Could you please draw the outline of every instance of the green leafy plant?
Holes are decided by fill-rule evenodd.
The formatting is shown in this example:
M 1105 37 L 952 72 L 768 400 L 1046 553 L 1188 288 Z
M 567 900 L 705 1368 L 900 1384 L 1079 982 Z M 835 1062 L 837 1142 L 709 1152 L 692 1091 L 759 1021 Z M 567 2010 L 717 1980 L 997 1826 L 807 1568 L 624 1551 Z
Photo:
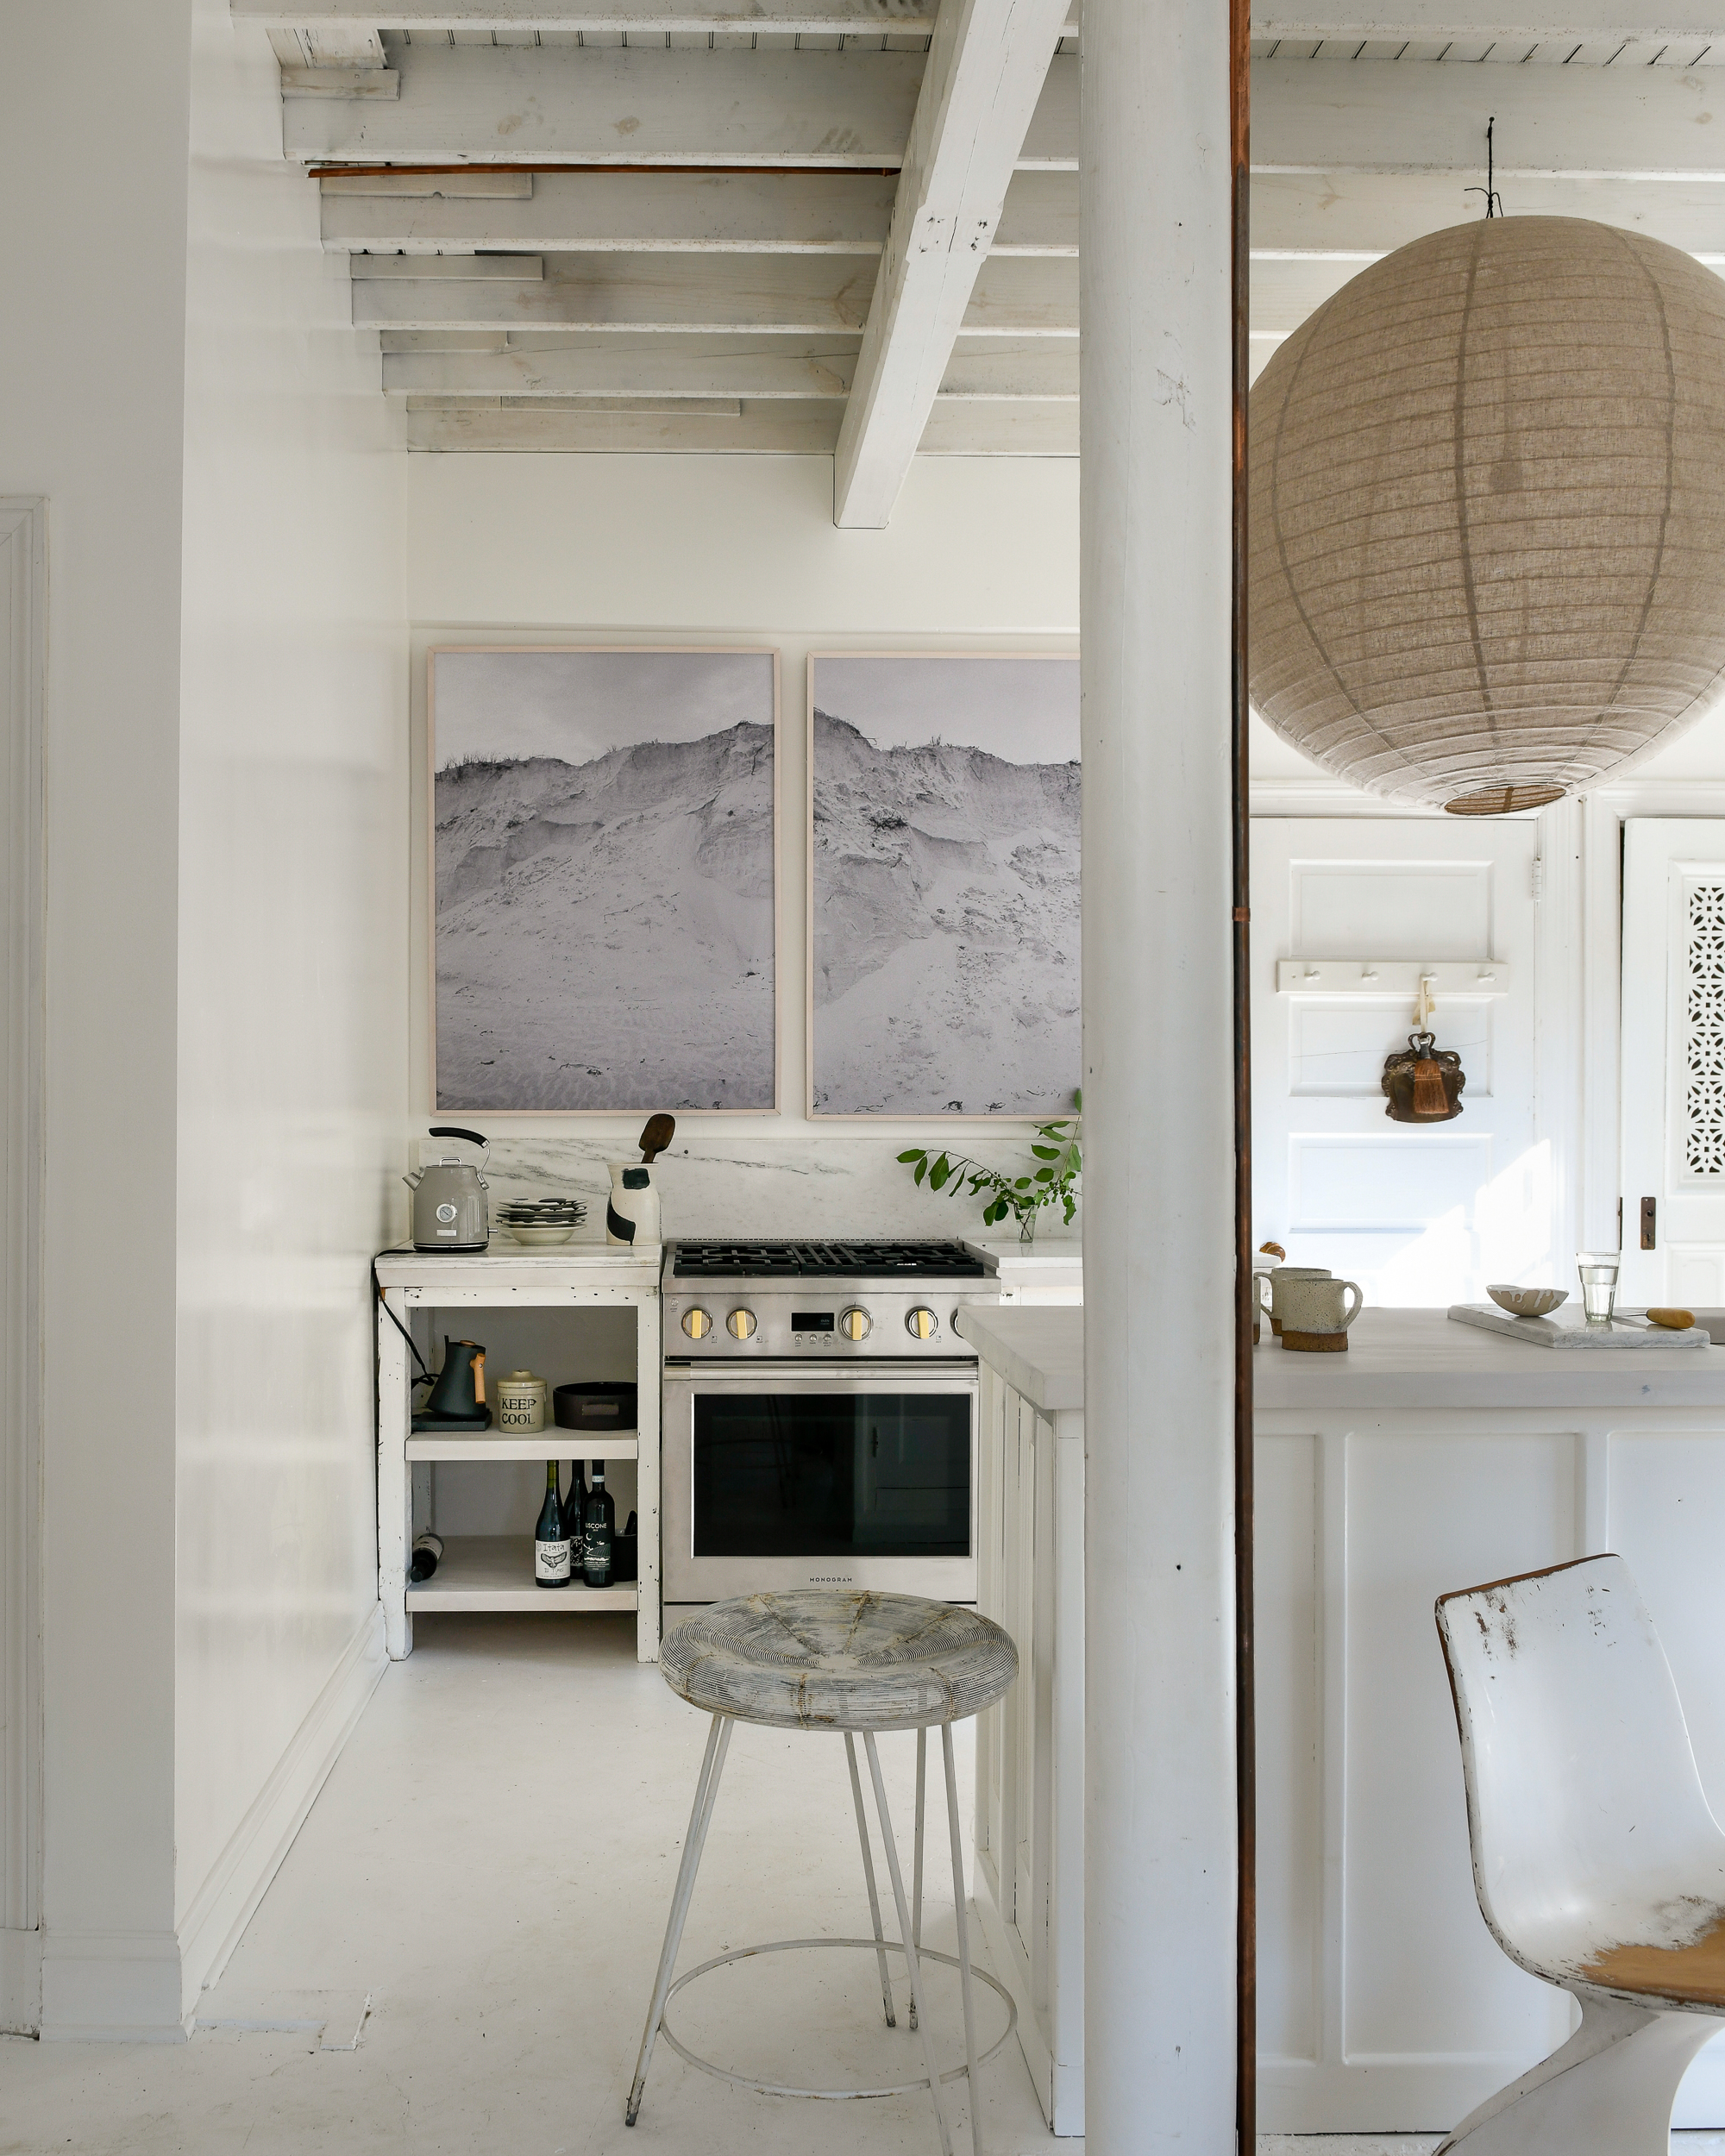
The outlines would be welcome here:
M 1014 1175 L 944 1150 L 932 1156 L 926 1148 L 911 1148 L 896 1156 L 900 1163 L 913 1165 L 914 1183 L 955 1196 L 967 1189 L 973 1197 L 988 1193 L 982 1213 L 983 1224 L 993 1225 L 1012 1216 L 1018 1220 L 1020 1240 L 1033 1240 L 1037 1218 L 1043 1208 L 1059 1204 L 1069 1225 L 1075 1217 L 1082 1163 L 1079 1138 L 1082 1093 L 1074 1090 L 1074 1116 L 1038 1125 L 1030 1150 L 1038 1165 L 1027 1173 Z

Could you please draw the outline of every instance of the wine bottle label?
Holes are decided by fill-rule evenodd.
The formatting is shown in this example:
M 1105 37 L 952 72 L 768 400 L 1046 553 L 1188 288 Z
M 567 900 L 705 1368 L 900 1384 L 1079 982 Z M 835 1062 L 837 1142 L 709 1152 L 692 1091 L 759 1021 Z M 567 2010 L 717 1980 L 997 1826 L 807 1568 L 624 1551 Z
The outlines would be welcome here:
M 586 1535 L 582 1556 L 584 1576 L 588 1586 L 609 1585 L 612 1569 L 612 1538 L 610 1530 L 596 1530 L 589 1526 Z
M 568 1539 L 551 1541 L 535 1539 L 535 1576 L 536 1580 L 567 1581 L 571 1576 L 571 1545 Z

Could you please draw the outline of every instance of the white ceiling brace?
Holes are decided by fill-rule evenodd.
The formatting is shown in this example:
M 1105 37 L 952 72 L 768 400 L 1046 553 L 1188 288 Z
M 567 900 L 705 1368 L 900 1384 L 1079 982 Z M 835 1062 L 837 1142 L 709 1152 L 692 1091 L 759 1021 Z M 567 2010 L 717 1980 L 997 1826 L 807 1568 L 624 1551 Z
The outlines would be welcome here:
M 1066 19 L 1066 0 L 946 0 L 932 38 L 899 183 L 897 197 L 835 460 L 835 522 L 841 526 L 883 529 L 916 453 L 987 255 Z
M 279 28 L 375 35 L 378 30 L 545 31 L 603 34 L 612 33 L 829 34 L 915 34 L 933 30 L 939 0 L 230 0 L 233 16 Z M 1063 26 L 1065 34 L 1078 34 L 1076 4 Z
M 1520 177 L 1725 178 L 1725 74 L 1715 68 L 1509 66 L 1366 61 L 1342 64 L 1277 59 L 1253 64 L 1251 127 L 1252 172 L 1473 173 L 1483 170 L 1485 122 L 1495 116 L 1496 176 L 1505 188 Z
M 1390 0 L 1381 13 L 1347 0 L 1264 0 L 1253 9 L 1251 33 L 1254 39 L 1280 38 L 1471 42 L 1512 38 L 1532 43 L 1571 38 L 1578 42 L 1700 41 L 1725 37 L 1725 9 L 1715 0 L 1687 0 L 1681 9 L 1665 0 L 1659 16 L 1627 21 L 1621 0 L 1561 0 L 1561 5 L 1531 6 L 1528 0 Z

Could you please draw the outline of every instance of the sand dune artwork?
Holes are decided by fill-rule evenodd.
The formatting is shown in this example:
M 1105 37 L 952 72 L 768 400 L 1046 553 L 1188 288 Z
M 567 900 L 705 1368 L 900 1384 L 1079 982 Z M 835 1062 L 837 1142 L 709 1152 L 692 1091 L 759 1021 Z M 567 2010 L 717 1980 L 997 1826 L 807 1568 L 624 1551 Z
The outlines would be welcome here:
M 770 1111 L 776 1100 L 775 1011 L 776 655 L 769 651 L 623 650 L 442 648 L 431 655 L 436 1094 L 439 1112 Z
M 1052 1116 L 1065 1111 L 1080 1081 L 1080 801 L 1078 661 L 1018 655 L 818 655 L 810 661 L 811 924 L 809 957 L 809 1106 L 813 1115 Z

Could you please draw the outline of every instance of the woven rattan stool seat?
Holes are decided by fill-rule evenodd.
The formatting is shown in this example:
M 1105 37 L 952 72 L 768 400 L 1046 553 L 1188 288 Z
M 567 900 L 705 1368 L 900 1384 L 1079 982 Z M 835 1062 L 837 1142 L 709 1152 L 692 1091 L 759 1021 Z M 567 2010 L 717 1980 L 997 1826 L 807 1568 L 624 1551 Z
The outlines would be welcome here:
M 972 1610 L 921 1597 L 882 1593 L 811 1589 L 756 1595 L 717 1603 L 668 1635 L 660 1665 L 670 1688 L 698 1708 L 737 1720 L 781 1727 L 856 1732 L 901 1730 L 960 1720 L 985 1710 L 1001 1697 L 1016 1677 L 1019 1658 L 1012 1639 L 1001 1627 Z

